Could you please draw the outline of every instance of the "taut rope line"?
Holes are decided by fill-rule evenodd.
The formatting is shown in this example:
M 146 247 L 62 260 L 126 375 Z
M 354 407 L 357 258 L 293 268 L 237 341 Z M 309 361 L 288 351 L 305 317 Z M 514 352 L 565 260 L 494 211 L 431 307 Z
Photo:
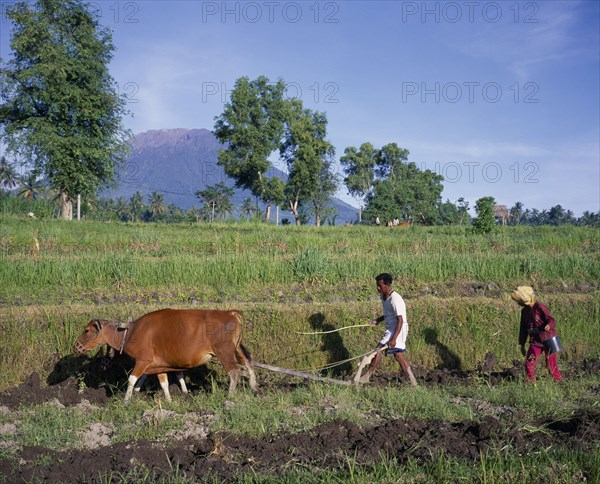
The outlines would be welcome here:
M 369 327 L 372 325 L 368 324 L 357 324 L 359 325 L 355 325 L 347 326 L 332 330 L 328 331 L 308 332 L 297 332 L 297 334 L 309 335 L 322 334 L 327 334 L 341 331 L 342 330 L 353 328 L 362 327 Z

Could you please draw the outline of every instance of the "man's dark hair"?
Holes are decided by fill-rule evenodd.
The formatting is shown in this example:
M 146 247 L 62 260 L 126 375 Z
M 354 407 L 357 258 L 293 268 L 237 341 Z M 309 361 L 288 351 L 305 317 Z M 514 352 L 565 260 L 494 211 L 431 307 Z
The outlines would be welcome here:
M 393 277 L 388 273 L 382 273 L 375 277 L 376 282 L 381 281 L 386 285 L 389 286 L 391 285 L 393 281 Z

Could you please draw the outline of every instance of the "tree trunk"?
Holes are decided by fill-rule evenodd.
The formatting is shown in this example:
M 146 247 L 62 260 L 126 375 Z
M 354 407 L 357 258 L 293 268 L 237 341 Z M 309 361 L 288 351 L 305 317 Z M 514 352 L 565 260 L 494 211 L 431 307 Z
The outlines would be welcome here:
M 60 194 L 61 208 L 61 217 L 66 220 L 73 220 L 73 200 L 62 190 Z
M 295 201 L 289 200 L 290 210 L 295 218 L 295 225 L 299 226 L 300 224 L 301 226 L 300 219 L 297 208 L 298 206 L 298 201 L 297 197 Z

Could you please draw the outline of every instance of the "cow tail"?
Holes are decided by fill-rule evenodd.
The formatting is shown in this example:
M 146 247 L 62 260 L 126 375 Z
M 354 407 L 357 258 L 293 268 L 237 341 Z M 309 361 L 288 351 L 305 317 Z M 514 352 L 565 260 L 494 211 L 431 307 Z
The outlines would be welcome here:
M 251 354 L 247 348 L 242 344 L 242 334 L 247 322 L 244 313 L 236 309 L 235 314 L 240 323 L 240 329 L 238 339 L 236 343 L 236 350 L 240 363 L 244 364 L 252 368 L 254 367 L 254 363 Z M 245 363 L 244 360 L 238 356 L 243 356 L 247 361 Z M 241 351 L 241 355 L 239 355 L 238 351 Z
M 242 344 L 240 343 L 239 347 L 245 357 L 248 361 L 251 366 L 253 366 L 253 359 L 251 354 L 247 348 Z

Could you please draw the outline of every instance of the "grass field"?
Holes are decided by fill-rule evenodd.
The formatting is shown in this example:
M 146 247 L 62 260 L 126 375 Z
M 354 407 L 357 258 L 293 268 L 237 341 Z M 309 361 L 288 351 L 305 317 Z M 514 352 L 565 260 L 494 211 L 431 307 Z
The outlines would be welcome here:
M 522 358 L 517 344 L 519 308 L 508 296 L 515 285 L 532 285 L 554 316 L 564 345 L 560 366 L 600 358 L 600 230 L 577 227 L 502 227 L 492 236 L 474 236 L 463 227 L 412 227 L 408 229 L 364 227 L 278 227 L 250 224 L 176 225 L 75 222 L 27 219 L 3 215 L 0 220 L 0 391 L 20 384 L 34 371 L 44 380 L 70 355 L 74 341 L 91 317 L 129 319 L 163 307 L 241 309 L 246 315 L 245 342 L 257 361 L 298 370 L 312 369 L 369 352 L 380 337 L 381 328 L 358 328 L 325 335 L 299 335 L 367 322 L 382 310 L 373 279 L 379 272 L 391 272 L 396 278 L 395 287 L 407 302 L 410 327 L 407 356 L 414 366 L 471 369 L 482 363 L 488 351 L 496 354 L 498 367 L 509 367 Z M 140 415 L 155 404 L 142 399 L 125 408 L 119 397 L 94 413 L 93 418 L 120 428 L 113 441 L 166 438 L 170 430 L 183 426 L 189 412 L 209 412 L 218 415 L 212 430 L 228 430 L 264 439 L 276 431 L 300 432 L 333 419 L 347 419 L 363 426 L 375 412 L 382 420 L 402 417 L 451 421 L 483 417 L 464 401 L 483 401 L 495 407 L 506 405 L 525 411 L 528 418 L 551 415 L 559 420 L 579 409 L 598 411 L 598 375 L 588 375 L 558 387 L 544 377 L 534 394 L 520 380 L 492 387 L 483 381 L 469 386 L 420 388 L 415 392 L 398 392 L 396 387 L 352 389 L 314 383 L 288 392 L 266 391 L 258 398 L 242 390 L 234 408 L 226 409 L 223 374 L 212 392 L 172 403 L 175 419 L 149 426 L 140 421 Z M 600 479 L 600 461 L 597 456 L 549 448 L 535 457 L 508 454 L 501 449 L 484 455 L 476 466 L 444 456 L 425 466 L 409 460 L 407 465 L 390 460 L 366 468 L 349 456 L 345 469 L 310 471 L 294 468 L 288 472 L 288 483 L 315 479 L 325 482 L 392 482 L 401 472 L 408 482 L 444 482 L 461 480 L 488 482 L 547 479 L 568 483 L 578 476 Z M 53 449 L 78 448 L 77 435 L 88 422 L 75 411 L 38 406 L 20 411 L 19 445 L 41 445 Z M 385 359 L 381 371 L 397 371 L 396 363 Z M 348 377 L 357 365 L 353 362 L 335 377 Z M 120 479 L 145 481 L 134 470 Z M 290 420 L 289 407 L 307 410 Z M 259 477 L 247 476 L 241 482 L 265 482 Z M 77 377 L 79 369 L 66 367 L 61 370 Z M 548 464 L 540 475 L 535 466 L 539 461 Z M 16 417 L 0 415 L 0 426 Z M 171 482 L 193 482 L 175 474 Z M 336 409 L 334 415 L 323 410 L 323 403 Z M 211 368 L 220 375 L 220 364 L 210 363 Z M 12 451 L 0 448 L 0 459 Z
M 488 351 L 493 351 L 504 365 L 519 357 L 517 343 L 519 309 L 507 296 L 513 287 L 524 284 L 535 286 L 541 300 L 550 307 L 565 345 L 564 359 L 599 356 L 600 322 L 600 230 L 575 227 L 506 227 L 490 237 L 470 235 L 464 227 L 413 227 L 409 229 L 362 227 L 274 227 L 254 224 L 172 225 L 45 221 L 3 216 L 0 226 L 0 312 L 3 337 L 0 347 L 0 372 L 5 376 L 0 386 L 15 385 L 33 370 L 45 373 L 55 359 L 67 354 L 84 324 L 93 317 L 134 319 L 149 311 L 163 307 L 239 308 L 245 311 L 250 322 L 245 339 L 261 361 L 298 368 L 322 366 L 341 354 L 358 355 L 369 349 L 379 336 L 379 329 L 348 330 L 325 342 L 321 336 L 300 336 L 296 333 L 365 323 L 381 311 L 373 279 L 379 272 L 391 272 L 396 278 L 395 288 L 406 298 L 411 331 L 409 345 L 412 362 L 430 367 L 443 363 L 431 347 L 446 345 L 466 369 L 480 363 Z

